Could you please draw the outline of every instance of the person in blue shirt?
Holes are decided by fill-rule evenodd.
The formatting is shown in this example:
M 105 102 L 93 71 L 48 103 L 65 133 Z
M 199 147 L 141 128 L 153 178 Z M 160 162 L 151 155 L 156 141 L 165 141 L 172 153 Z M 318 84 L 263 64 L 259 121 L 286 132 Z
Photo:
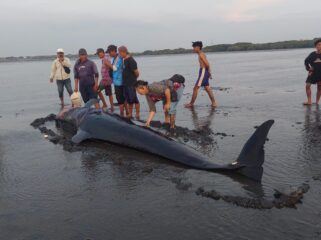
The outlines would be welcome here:
M 117 46 L 113 45 L 109 45 L 106 52 L 109 54 L 112 59 L 113 70 L 112 77 L 115 90 L 115 93 L 117 101 L 119 105 L 120 110 L 120 114 L 123 118 L 125 111 L 125 103 L 124 88 L 122 74 L 123 76 L 123 59 L 118 54 L 117 50 Z

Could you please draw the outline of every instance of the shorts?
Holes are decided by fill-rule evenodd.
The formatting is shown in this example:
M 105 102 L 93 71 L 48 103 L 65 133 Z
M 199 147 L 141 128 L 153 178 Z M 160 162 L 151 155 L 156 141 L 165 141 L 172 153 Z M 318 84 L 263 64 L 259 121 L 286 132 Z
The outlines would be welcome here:
M 139 101 L 137 96 L 136 89 L 134 86 L 124 86 L 124 95 L 125 99 L 128 104 L 139 104 Z
M 306 83 L 309 84 L 316 84 L 321 85 L 321 77 L 317 77 L 312 74 L 312 75 L 307 77 Z
M 90 99 L 97 99 L 97 93 L 94 91 L 93 86 L 94 88 L 94 84 L 92 85 L 80 85 L 80 89 L 79 89 L 83 100 L 86 104 Z
M 116 98 L 119 105 L 123 105 L 125 103 L 124 90 L 124 86 L 114 86 Z
M 59 96 L 61 99 L 64 95 L 64 89 L 65 87 L 67 91 L 70 96 L 73 92 L 73 90 L 71 84 L 71 80 L 69 79 L 65 79 L 67 80 L 56 80 L 58 91 Z
M 112 89 L 111 85 L 105 85 L 101 83 L 100 82 L 99 89 L 104 90 L 105 90 L 105 94 L 106 96 L 110 96 L 114 93 L 112 93 Z
M 177 110 L 176 110 L 180 100 L 182 98 L 185 86 L 184 85 L 183 83 L 176 91 L 177 97 L 177 101 L 173 102 L 172 100 L 171 104 L 170 109 L 168 113 L 171 115 L 175 115 Z M 163 102 L 163 106 L 165 103 L 165 99 Z
M 200 68 L 199 72 L 199 76 L 197 81 L 195 85 L 197 87 L 204 87 L 209 86 L 209 79 L 210 75 L 208 69 L 204 68 Z

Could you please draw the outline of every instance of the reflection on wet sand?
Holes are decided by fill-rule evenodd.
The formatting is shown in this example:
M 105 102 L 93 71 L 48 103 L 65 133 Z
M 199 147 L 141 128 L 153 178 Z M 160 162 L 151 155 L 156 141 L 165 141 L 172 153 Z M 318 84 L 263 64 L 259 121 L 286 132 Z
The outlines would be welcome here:
M 320 113 L 321 113 L 319 105 L 317 105 L 315 109 L 314 109 L 313 105 L 312 107 L 307 107 L 305 115 L 305 119 L 303 131 L 303 150 L 305 155 L 308 160 L 315 160 L 313 161 L 320 159 L 321 151 L 321 134 Z

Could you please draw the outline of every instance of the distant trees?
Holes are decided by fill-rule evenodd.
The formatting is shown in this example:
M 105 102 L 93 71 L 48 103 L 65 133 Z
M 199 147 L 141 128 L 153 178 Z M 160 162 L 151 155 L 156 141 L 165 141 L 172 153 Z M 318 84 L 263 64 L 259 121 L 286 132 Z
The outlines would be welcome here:
M 270 50 L 289 49 L 310 48 L 314 48 L 314 40 L 298 40 L 286 41 L 267 43 L 258 43 L 256 44 L 248 42 L 240 42 L 233 44 L 222 44 L 207 46 L 202 49 L 206 52 L 222 52 L 245 51 Z M 180 54 L 185 54 L 192 53 L 191 49 L 178 48 L 176 49 L 150 50 L 139 53 L 133 53 L 137 56 L 152 55 L 157 55 Z M 52 60 L 56 58 L 55 54 L 50 56 L 38 56 L 16 57 L 10 57 L 0 58 L 0 62 L 10 62 L 29 61 L 33 61 Z M 77 58 L 77 55 L 68 54 L 68 57 L 72 59 Z

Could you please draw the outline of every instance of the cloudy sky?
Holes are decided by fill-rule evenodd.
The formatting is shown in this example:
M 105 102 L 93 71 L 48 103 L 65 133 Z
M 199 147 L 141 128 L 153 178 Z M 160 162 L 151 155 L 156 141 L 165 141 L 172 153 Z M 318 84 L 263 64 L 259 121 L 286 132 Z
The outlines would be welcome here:
M 262 42 L 297 39 L 308 39 L 321 36 L 321 13 L 321 0 L 315 0 L 161 0 L 45 0 L 0 0 L 0 56 L 19 56 L 53 54 L 58 47 L 62 47 L 69 53 L 75 53 L 80 47 L 84 47 L 93 52 L 98 47 L 105 47 L 111 43 L 127 45 L 131 51 L 140 51 L 152 49 L 158 49 L 182 47 L 189 47 L 192 40 L 203 40 L 206 45 L 222 43 L 232 43 L 241 41 Z

